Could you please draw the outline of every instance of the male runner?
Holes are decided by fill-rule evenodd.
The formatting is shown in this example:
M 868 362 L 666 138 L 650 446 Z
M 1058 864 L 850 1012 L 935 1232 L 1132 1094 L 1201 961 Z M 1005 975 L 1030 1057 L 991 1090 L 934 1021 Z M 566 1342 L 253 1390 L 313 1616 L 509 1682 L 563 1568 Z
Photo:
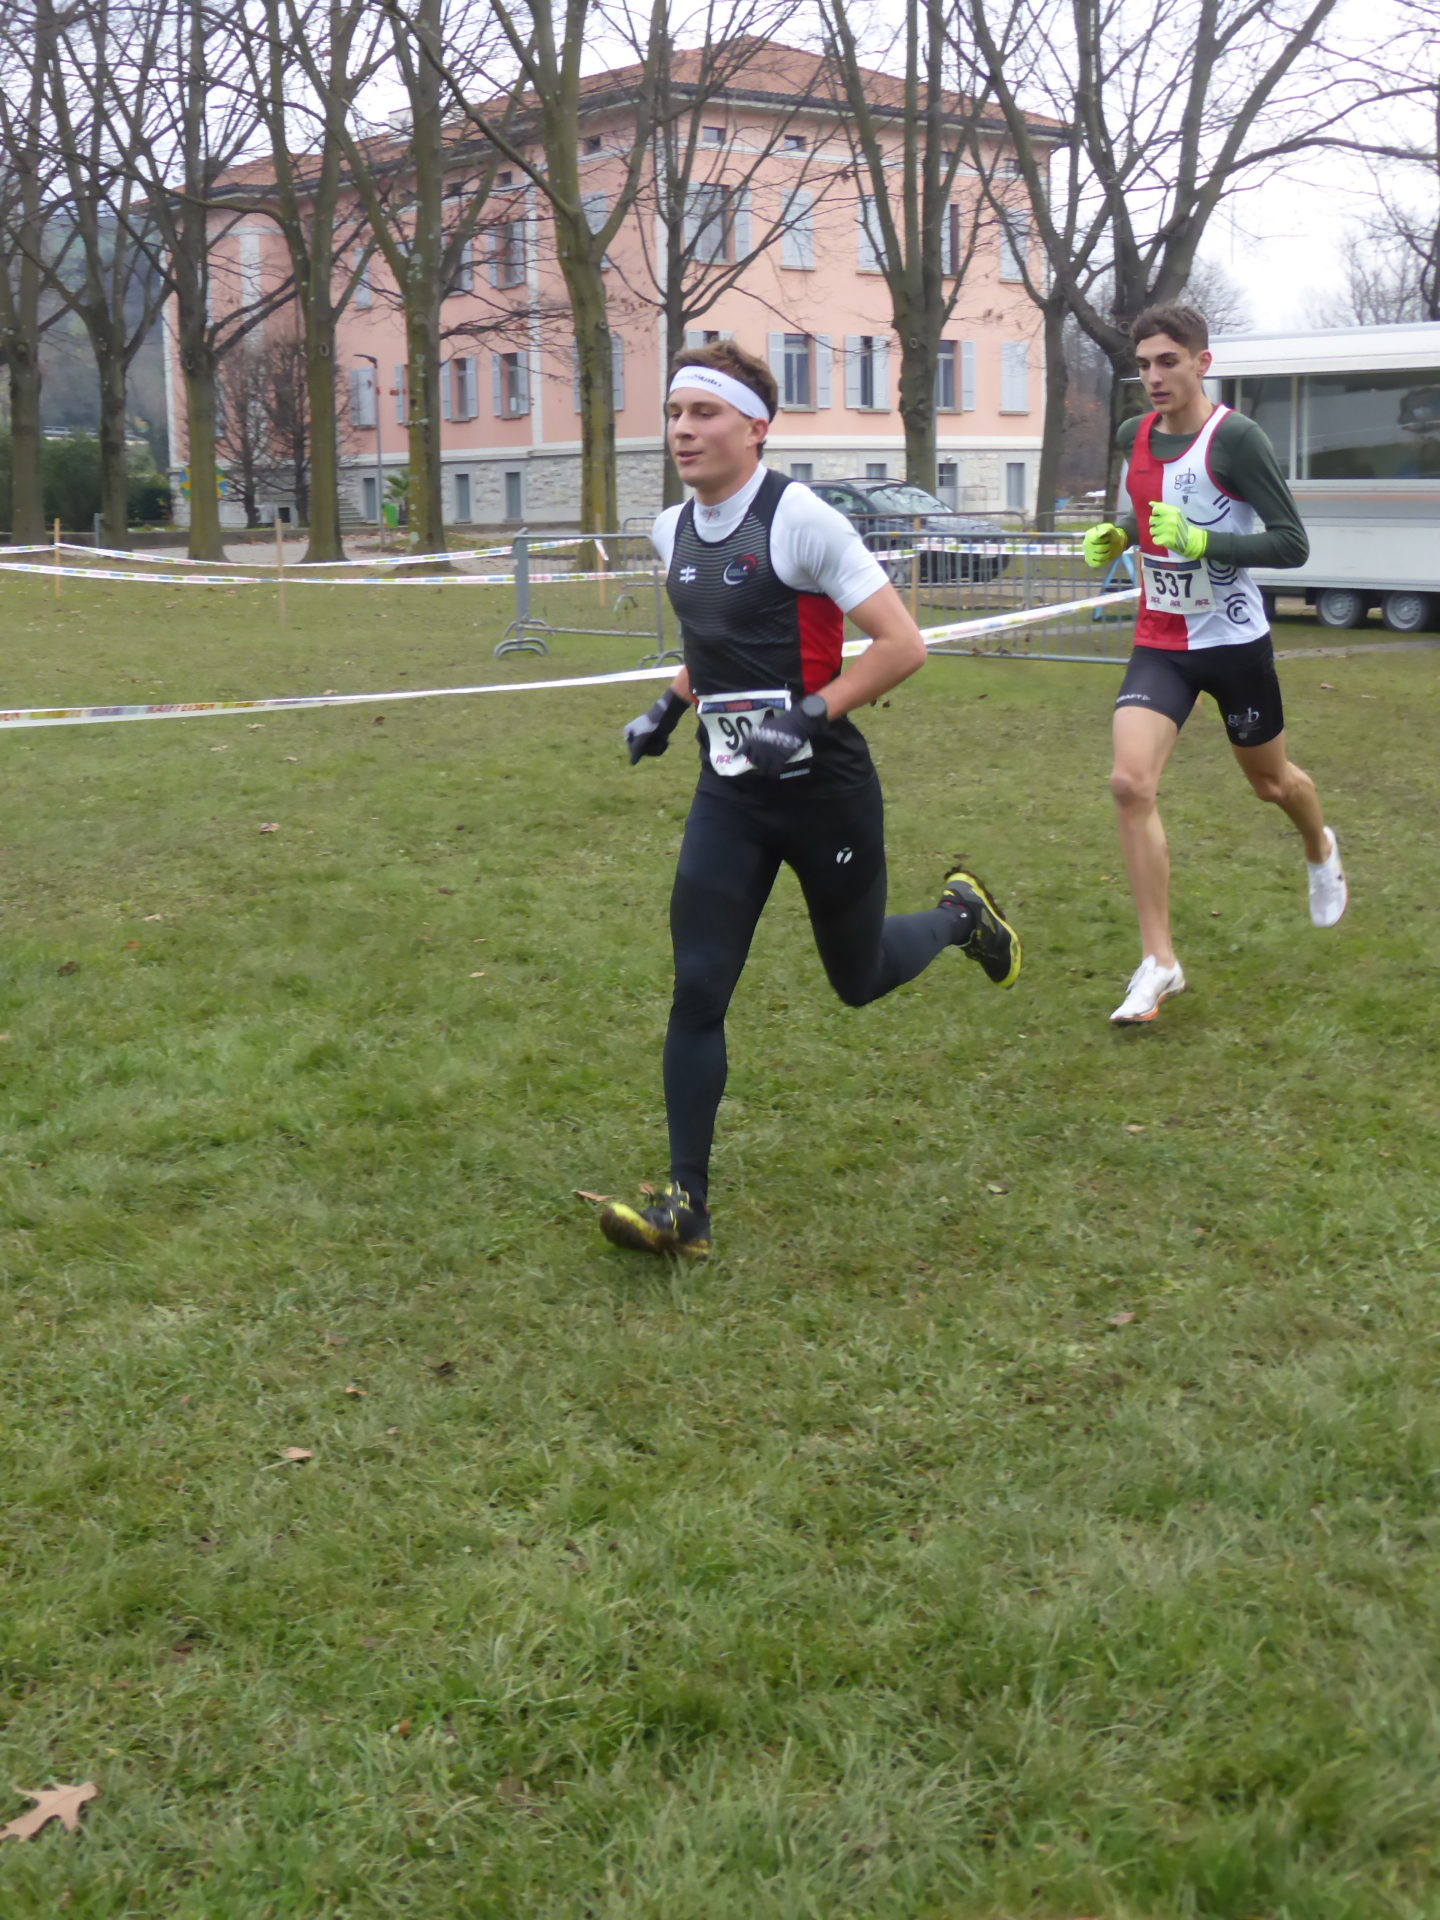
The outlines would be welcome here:
M 1302 836 L 1308 868 L 1311 920 L 1319 928 L 1337 924 L 1349 897 L 1335 834 L 1326 826 L 1314 783 L 1286 754 L 1283 710 L 1265 607 L 1248 567 L 1297 567 L 1308 557 L 1308 539 L 1268 438 L 1254 421 L 1208 399 L 1202 384 L 1211 364 L 1206 320 L 1191 307 L 1166 305 L 1144 311 L 1130 327 L 1139 373 L 1154 411 L 1120 425 L 1116 441 L 1128 460 L 1123 480 L 1133 511 L 1086 530 L 1083 555 L 1092 568 L 1111 563 L 1140 537 L 1142 598 L 1133 653 L 1115 705 L 1112 785 L 1123 852 L 1140 925 L 1142 960 L 1111 1022 L 1124 1026 L 1152 1020 L 1165 999 L 1184 990 L 1186 980 L 1173 950 L 1169 912 L 1169 856 L 1157 805 L 1159 782 L 1180 730 L 1200 694 L 1211 694 L 1223 716 L 1233 751 L 1257 798 L 1280 806 Z
M 866 743 L 848 715 L 914 673 L 925 659 L 925 644 L 899 596 L 847 520 L 808 490 L 760 464 L 778 399 L 768 366 L 729 341 L 682 353 L 674 366 L 667 407 L 667 445 L 695 499 L 659 515 L 653 537 L 683 634 L 685 665 L 659 700 L 624 730 L 631 763 L 664 751 L 681 716 L 697 710 L 702 765 L 680 852 L 670 907 L 676 983 L 662 1061 L 672 1162 L 669 1179 L 652 1205 L 607 1204 L 599 1219 L 606 1237 L 621 1247 L 704 1258 L 711 1249 L 708 1179 L 714 1124 L 727 1076 L 725 1017 L 757 923 L 782 863 L 792 867 L 802 887 L 820 957 L 839 997 L 861 1007 L 919 974 L 945 947 L 960 946 L 998 986 L 1012 986 L 1021 966 L 1021 942 L 977 877 L 959 866 L 946 875 L 937 907 L 887 919 L 882 796 Z M 843 624 L 846 613 L 873 643 L 841 674 Z

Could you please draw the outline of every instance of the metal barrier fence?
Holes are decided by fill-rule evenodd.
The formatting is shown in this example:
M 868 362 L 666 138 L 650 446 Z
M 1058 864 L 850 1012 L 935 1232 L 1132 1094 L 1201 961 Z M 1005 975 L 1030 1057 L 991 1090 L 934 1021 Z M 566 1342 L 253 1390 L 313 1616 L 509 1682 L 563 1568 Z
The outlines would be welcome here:
M 647 525 L 643 532 L 631 527 L 560 545 L 542 538 L 533 540 L 524 529 L 513 540 L 514 614 L 495 652 L 496 656 L 518 651 L 549 652 L 548 639 L 565 633 L 654 641 L 654 646 L 637 663 L 645 667 L 683 658 L 677 646 L 667 645 L 665 585 Z

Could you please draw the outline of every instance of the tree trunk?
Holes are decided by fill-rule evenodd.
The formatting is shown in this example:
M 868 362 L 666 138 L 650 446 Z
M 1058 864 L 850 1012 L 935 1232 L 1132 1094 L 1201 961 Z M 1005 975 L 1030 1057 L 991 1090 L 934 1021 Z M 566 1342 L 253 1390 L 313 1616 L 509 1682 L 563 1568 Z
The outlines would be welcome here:
M 123 353 L 111 352 L 99 363 L 99 445 L 102 525 L 105 543 L 116 549 L 128 546 L 128 462 L 126 396 L 126 363 Z
M 1110 430 L 1106 475 L 1106 499 L 1115 499 L 1122 458 L 1115 443 L 1119 426 L 1124 421 L 1144 413 L 1147 409 L 1143 388 L 1135 378 L 1134 351 L 1127 338 L 1119 347 L 1107 348 L 1107 358 L 1111 365 Z
M 223 560 L 224 554 L 220 523 L 217 478 L 216 433 L 217 421 L 215 357 L 206 337 L 206 324 L 203 303 L 196 314 L 188 311 L 188 301 L 180 319 L 180 359 L 186 410 L 187 458 L 190 480 L 190 518 L 187 549 L 190 558 L 200 560 Z
M 906 480 L 933 492 L 936 482 L 937 441 L 935 404 L 935 386 L 939 328 L 939 313 L 918 315 L 913 310 L 907 311 L 897 301 L 895 314 L 901 350 L 899 405 L 905 440 Z
M 12 340 L 7 345 L 11 423 L 11 537 L 16 544 L 38 544 L 46 537 L 43 497 L 41 402 L 41 369 L 33 340 L 20 342 Z
M 1044 303 L 1045 402 L 1042 444 L 1037 481 L 1036 506 L 1036 527 L 1042 531 L 1052 531 L 1055 524 L 1059 472 L 1065 436 L 1069 378 L 1064 353 L 1064 330 L 1067 308 L 1063 295 L 1052 293 Z
M 605 289 L 599 269 L 573 258 L 565 265 L 565 278 L 572 305 L 579 370 L 582 438 L 580 515 L 582 532 L 604 532 L 618 529 L 619 515 L 613 387 L 612 337 L 607 318 Z
M 307 313 L 305 385 L 309 402 L 310 472 L 309 502 L 310 514 L 309 541 L 305 557 L 309 562 L 334 562 L 345 558 L 341 535 L 339 505 L 338 411 L 334 369 L 334 321 Z
M 413 553 L 445 553 L 446 547 L 443 518 L 440 386 L 441 333 L 438 288 L 435 284 L 407 289 L 406 308 L 409 483 L 408 506 L 409 550 Z

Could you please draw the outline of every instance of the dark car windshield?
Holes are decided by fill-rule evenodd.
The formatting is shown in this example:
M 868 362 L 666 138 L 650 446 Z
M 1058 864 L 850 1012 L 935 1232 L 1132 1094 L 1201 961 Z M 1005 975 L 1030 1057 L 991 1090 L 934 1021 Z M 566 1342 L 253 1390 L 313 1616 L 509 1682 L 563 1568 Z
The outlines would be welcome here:
M 896 483 L 866 489 L 866 500 L 872 507 L 894 511 L 933 513 L 949 511 L 940 500 L 919 486 L 906 483 Z

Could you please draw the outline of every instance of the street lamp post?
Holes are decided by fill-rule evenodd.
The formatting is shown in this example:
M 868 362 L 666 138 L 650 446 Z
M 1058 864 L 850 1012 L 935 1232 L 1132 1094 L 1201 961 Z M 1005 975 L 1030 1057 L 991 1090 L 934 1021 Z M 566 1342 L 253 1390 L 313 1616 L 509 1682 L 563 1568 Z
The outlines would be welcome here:
M 375 410 L 375 430 L 376 436 L 375 459 L 377 519 L 379 526 L 380 543 L 383 551 L 385 541 L 383 448 L 382 443 L 382 414 L 380 388 L 379 361 L 374 355 L 359 353 L 355 357 L 361 361 L 368 362 L 374 370 L 373 394 Z

